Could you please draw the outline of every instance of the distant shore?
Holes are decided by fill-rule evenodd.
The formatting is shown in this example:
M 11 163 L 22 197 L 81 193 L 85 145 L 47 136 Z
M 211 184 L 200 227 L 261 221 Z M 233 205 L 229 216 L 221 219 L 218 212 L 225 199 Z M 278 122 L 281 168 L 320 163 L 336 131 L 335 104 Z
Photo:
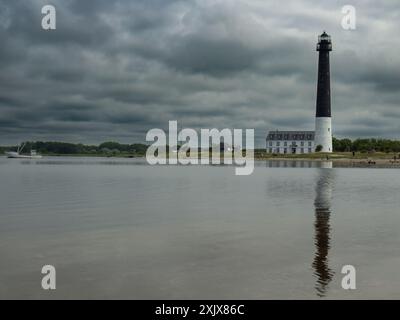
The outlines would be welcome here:
M 333 153 L 292 154 L 270 154 L 263 152 L 255 152 L 254 157 L 254 161 L 262 161 L 285 162 L 285 161 L 294 162 L 300 161 L 305 162 L 332 162 L 333 167 L 352 168 L 400 168 L 400 154 L 396 153 L 355 153 L 354 156 L 351 152 Z M 79 157 L 104 158 L 118 158 L 122 159 L 131 158 L 145 158 L 145 155 L 141 154 L 133 154 L 126 153 L 122 154 L 71 154 L 43 154 L 43 158 L 50 157 L 70 157 L 75 158 Z M 5 157 L 5 154 L 0 154 L 0 156 Z M 225 157 L 230 155 L 225 153 Z M 200 157 L 203 155 L 197 155 Z

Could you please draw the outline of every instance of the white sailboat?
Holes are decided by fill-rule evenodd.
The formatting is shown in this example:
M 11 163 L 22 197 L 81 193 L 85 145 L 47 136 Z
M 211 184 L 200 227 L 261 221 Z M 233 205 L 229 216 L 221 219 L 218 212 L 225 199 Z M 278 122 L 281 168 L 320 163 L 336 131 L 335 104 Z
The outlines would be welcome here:
M 11 151 L 5 152 L 6 156 L 9 158 L 13 158 L 32 159 L 39 159 L 43 157 L 37 153 L 36 150 L 31 150 L 30 154 L 21 154 L 22 151 L 25 146 L 25 143 L 24 143 L 19 147 L 18 147 L 17 151 Z

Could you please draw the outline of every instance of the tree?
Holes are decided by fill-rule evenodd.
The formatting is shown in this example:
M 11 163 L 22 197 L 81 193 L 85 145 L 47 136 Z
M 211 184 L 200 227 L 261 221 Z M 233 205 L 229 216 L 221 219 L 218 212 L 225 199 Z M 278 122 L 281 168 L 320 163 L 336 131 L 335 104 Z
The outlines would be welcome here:
M 316 152 L 320 152 L 322 149 L 323 148 L 322 145 L 317 145 L 315 151 Z

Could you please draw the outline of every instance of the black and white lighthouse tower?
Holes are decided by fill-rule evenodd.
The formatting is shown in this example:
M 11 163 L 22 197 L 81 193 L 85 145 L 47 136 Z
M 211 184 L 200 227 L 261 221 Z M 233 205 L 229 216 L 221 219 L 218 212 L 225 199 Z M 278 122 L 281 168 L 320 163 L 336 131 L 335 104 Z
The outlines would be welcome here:
M 318 77 L 316 107 L 315 135 L 314 146 L 317 149 L 319 145 L 322 147 L 321 152 L 332 152 L 332 137 L 331 114 L 331 104 L 330 81 L 330 70 L 329 53 L 332 49 L 331 37 L 324 31 L 318 38 L 318 42 L 316 50 L 319 52 Z

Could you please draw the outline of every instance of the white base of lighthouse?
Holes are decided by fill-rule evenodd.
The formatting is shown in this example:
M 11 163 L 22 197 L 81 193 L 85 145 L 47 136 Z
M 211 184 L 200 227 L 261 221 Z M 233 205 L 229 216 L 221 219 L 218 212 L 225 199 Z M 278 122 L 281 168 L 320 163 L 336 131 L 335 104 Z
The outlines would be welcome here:
M 314 145 L 316 149 L 318 145 L 322 145 L 322 150 L 319 152 L 332 152 L 332 136 L 331 117 L 316 117 L 315 128 L 315 138 Z

